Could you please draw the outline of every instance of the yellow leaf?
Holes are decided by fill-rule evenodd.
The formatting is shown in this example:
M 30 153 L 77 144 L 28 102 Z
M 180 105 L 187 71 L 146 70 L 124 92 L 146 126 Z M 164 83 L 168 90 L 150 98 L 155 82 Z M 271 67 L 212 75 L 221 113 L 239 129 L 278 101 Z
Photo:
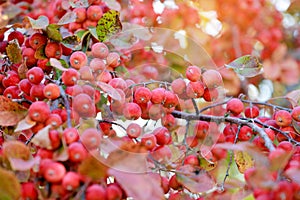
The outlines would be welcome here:
M 253 167 L 254 165 L 254 161 L 253 159 L 247 152 L 243 151 L 234 151 L 234 158 L 237 165 L 238 169 L 240 172 L 240 173 L 244 173 L 247 169 Z
M 22 55 L 21 48 L 20 48 L 18 43 L 16 39 L 15 39 L 11 41 L 6 48 L 7 55 L 9 59 L 11 62 L 16 64 L 21 62 L 22 60 Z

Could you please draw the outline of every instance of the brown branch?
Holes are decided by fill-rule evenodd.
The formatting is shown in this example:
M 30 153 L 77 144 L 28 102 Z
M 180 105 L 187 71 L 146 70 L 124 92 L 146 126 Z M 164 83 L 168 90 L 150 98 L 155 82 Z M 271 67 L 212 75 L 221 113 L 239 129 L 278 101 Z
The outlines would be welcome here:
M 259 127 L 254 123 L 247 120 L 241 119 L 236 117 L 232 117 L 228 116 L 229 117 L 219 116 L 214 116 L 202 114 L 198 115 L 192 114 L 187 113 L 178 111 L 173 111 L 172 114 L 175 118 L 179 118 L 184 119 L 189 121 L 193 120 L 197 120 L 210 121 L 214 122 L 218 124 L 222 123 L 223 122 L 228 122 L 240 125 L 245 125 L 251 128 L 252 128 L 252 130 L 256 132 L 262 137 L 265 142 L 265 146 L 271 151 L 275 150 L 275 147 L 274 147 L 272 142 L 268 136 L 263 129 Z

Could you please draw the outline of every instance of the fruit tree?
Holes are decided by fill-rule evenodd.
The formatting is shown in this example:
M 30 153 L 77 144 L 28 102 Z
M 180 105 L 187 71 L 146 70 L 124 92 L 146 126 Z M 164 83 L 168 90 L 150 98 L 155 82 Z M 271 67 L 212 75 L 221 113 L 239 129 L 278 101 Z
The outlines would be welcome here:
M 119 200 L 124 199 L 145 200 L 260 199 L 291 200 L 300 198 L 300 34 L 299 18 L 300 2 L 296 0 L 55 0 L 0 0 L 0 199 L 56 199 Z

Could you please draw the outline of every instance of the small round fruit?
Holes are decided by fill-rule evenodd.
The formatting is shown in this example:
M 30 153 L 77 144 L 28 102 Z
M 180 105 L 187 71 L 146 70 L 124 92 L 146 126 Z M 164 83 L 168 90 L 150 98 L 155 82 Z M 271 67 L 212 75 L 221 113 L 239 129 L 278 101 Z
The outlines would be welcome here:
M 293 119 L 299 122 L 300 120 L 300 106 L 298 106 L 294 108 L 293 109 L 291 113 Z
M 80 76 L 77 70 L 71 68 L 67 70 L 62 73 L 62 82 L 67 86 L 72 86 L 76 84 L 78 79 L 79 79 Z
M 52 99 L 57 99 L 60 95 L 60 90 L 59 86 L 53 83 L 50 83 L 46 85 L 43 90 L 44 96 L 49 99 L 54 100 Z
M 37 102 L 33 102 L 30 106 L 28 112 L 29 117 L 34 121 L 39 122 L 45 122 L 48 118 L 49 117 L 51 112 L 50 109 L 49 105 L 45 102 L 41 101 L 35 101 Z
M 193 155 L 188 155 L 184 160 L 184 164 L 187 165 L 199 166 L 200 164 L 199 160 L 197 156 L 192 154 Z
M 30 36 L 29 40 L 29 44 L 33 50 L 34 48 L 35 50 L 44 45 L 46 45 L 47 41 L 47 39 L 46 35 L 44 35 L 41 33 L 37 32 Z
M 107 199 L 106 195 L 106 191 L 102 185 L 96 184 L 94 184 L 90 186 L 86 189 L 85 196 L 86 200 L 96 200 L 103 199 L 103 200 Z
M 63 177 L 62 181 L 62 185 L 65 190 L 70 191 L 76 190 L 80 185 L 80 176 L 75 172 L 69 171 L 69 173 L 68 171 L 64 177 Z
M 88 7 L 87 12 L 87 18 L 92 21 L 98 22 L 98 20 L 102 17 L 103 13 L 101 6 L 97 5 L 92 5 Z
M 68 145 L 79 140 L 79 133 L 77 129 L 72 127 L 70 128 L 66 128 L 63 132 L 63 137 L 65 140 L 67 145 Z
M 60 58 L 62 55 L 62 48 L 60 43 L 56 42 L 48 42 L 45 48 L 45 54 L 47 58 L 53 58 L 60 59 Z
M 252 106 L 254 105 L 247 107 L 245 109 L 245 116 L 248 118 L 255 118 L 259 116 L 259 108 L 256 106 Z
M 90 96 L 84 93 L 83 93 L 76 95 L 73 100 L 73 105 L 74 111 L 75 111 L 82 117 L 90 117 L 94 115 L 95 113 L 94 106 L 95 108 L 94 103 Z
M 202 75 L 202 80 L 206 87 L 210 89 L 212 88 L 216 88 L 220 86 L 222 86 L 223 82 L 221 74 L 218 71 L 212 69 L 205 71 Z
M 85 21 L 86 19 L 86 8 L 82 7 L 78 7 L 73 10 L 73 11 L 76 15 L 76 21 L 77 23 L 81 23 Z
M 151 101 L 154 104 L 160 104 L 164 101 L 165 97 L 165 92 L 167 91 L 163 88 L 156 88 L 152 90 Z
M 141 143 L 146 149 L 151 150 L 157 145 L 156 137 L 152 134 L 146 134 L 144 135 L 143 135 L 141 139 Z
M 142 129 L 140 125 L 135 123 L 130 123 L 126 130 L 127 135 L 131 138 L 137 138 L 141 135 Z
M 74 68 L 78 70 L 79 69 L 84 66 L 86 66 L 88 61 L 87 56 L 84 52 L 80 51 L 75 51 L 77 52 L 73 52 L 70 57 L 70 65 Z
M 139 118 L 140 116 L 141 118 L 142 111 L 139 105 L 135 103 L 131 102 L 133 103 L 126 103 L 124 107 L 123 113 L 125 118 L 131 120 L 135 120 Z
M 27 71 L 26 76 L 27 79 L 33 84 L 41 84 L 39 83 L 43 80 L 44 76 L 44 73 L 42 69 L 38 67 L 35 67 L 31 68 L 31 69 Z
M 74 142 L 69 145 L 68 150 L 69 160 L 73 162 L 80 162 L 84 160 L 84 158 L 85 160 L 88 154 L 87 151 L 83 145 L 82 143 L 78 142 Z
M 102 133 L 95 128 L 89 128 L 85 130 L 84 130 L 80 137 L 82 144 L 87 148 L 85 149 L 91 150 L 99 148 L 100 142 L 101 142 L 102 134 Z
M 193 82 L 200 80 L 201 76 L 201 69 L 199 67 L 195 66 L 189 66 L 186 70 L 186 75 L 187 79 L 188 79 Z
M 120 187 L 116 184 L 109 184 L 106 189 L 107 200 L 121 200 L 122 198 L 122 191 Z
M 21 192 L 22 199 L 24 199 L 37 200 L 38 198 L 38 193 L 34 183 L 32 182 L 24 182 L 26 183 L 22 183 L 21 188 L 22 194 Z
M 291 113 L 287 112 L 289 111 L 284 110 L 280 110 L 276 112 L 275 115 L 276 124 L 281 127 L 285 127 L 290 125 L 292 122 L 292 118 Z
M 239 115 L 242 111 L 243 113 L 244 107 L 244 105 L 241 100 L 237 98 L 234 98 L 230 100 L 227 102 L 226 111 L 227 109 L 227 113 L 228 111 L 235 115 Z
M 24 42 L 24 35 L 19 31 L 13 31 L 9 33 L 8 37 L 7 41 L 8 39 L 8 42 L 14 40 L 12 39 L 16 39 L 18 41 L 19 45 L 19 47 L 20 45 L 21 47 Z
M 185 81 L 181 78 L 177 78 L 179 79 L 174 79 L 176 80 L 172 81 L 171 85 L 173 92 L 177 94 L 178 95 L 179 95 L 183 94 L 186 90 L 186 85 Z
M 148 88 L 144 87 L 140 87 L 138 88 L 137 88 L 134 94 L 134 98 L 135 100 L 138 104 L 147 103 L 149 101 L 150 101 L 152 93 L 151 92 Z
M 44 177 L 48 182 L 53 183 L 57 183 L 61 181 L 65 175 L 66 173 L 66 169 L 64 165 L 58 162 L 51 162 L 50 164 L 45 167 L 44 172 Z
M 107 45 L 101 42 L 99 42 L 92 45 L 92 47 L 91 52 L 92 50 L 92 55 L 93 57 L 103 59 L 107 57 L 109 53 L 109 49 L 108 49 Z

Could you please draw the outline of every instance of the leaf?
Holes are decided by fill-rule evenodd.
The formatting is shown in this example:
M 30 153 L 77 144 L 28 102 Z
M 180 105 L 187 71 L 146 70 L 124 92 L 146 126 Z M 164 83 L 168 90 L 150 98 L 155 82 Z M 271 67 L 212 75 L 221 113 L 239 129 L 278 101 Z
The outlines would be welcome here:
M 177 174 L 176 172 L 176 177 L 179 183 L 180 183 L 187 189 L 191 192 L 194 193 L 199 193 L 206 192 L 214 188 L 215 184 L 215 183 L 211 176 L 204 170 L 195 169 L 191 166 L 187 165 L 180 168 L 179 169 Z
M 8 141 L 3 144 L 3 156 L 8 159 L 13 158 L 26 160 L 30 160 L 29 159 L 31 155 L 30 151 L 28 146 L 27 146 L 23 143 L 19 141 Z
M 19 45 L 17 40 L 15 39 L 11 41 L 6 48 L 7 55 L 9 59 L 12 63 L 17 64 L 21 62 L 22 60 L 22 51 Z
M 262 65 L 259 61 L 258 58 L 251 55 L 246 55 L 241 57 L 240 57 L 228 64 L 225 64 L 226 69 L 227 68 L 231 68 L 232 69 L 238 74 L 245 77 L 253 77 L 261 73 L 262 73 Z
M 63 66 L 61 61 L 55 58 L 50 58 L 49 63 L 50 61 L 50 65 L 59 70 L 63 71 L 67 71 L 68 69 L 64 67 Z
M 49 130 L 51 127 L 51 125 L 48 125 L 46 126 L 37 132 L 31 141 L 34 144 L 42 148 L 52 149 L 50 148 L 52 148 L 51 141 L 49 135 Z
M 97 86 L 98 86 L 113 99 L 117 101 L 122 101 L 122 97 L 121 96 L 117 91 L 117 90 L 110 85 L 103 82 L 97 82 Z
M 289 100 L 293 107 L 298 106 L 300 103 L 300 89 L 296 90 L 293 90 L 295 91 L 289 92 L 289 93 L 284 96 Z
M 34 56 L 36 59 L 46 59 L 47 58 L 45 54 L 45 45 L 42 45 L 36 49 Z
M 14 4 L 8 2 L 0 5 L 0 13 L 1 11 L 0 20 L 0 26 L 1 28 L 6 26 L 10 20 L 14 18 L 19 15 L 22 11 L 22 9 L 18 6 Z
M 243 174 L 246 170 L 254 166 L 254 161 L 250 155 L 245 151 L 235 151 L 234 154 L 234 159 L 237 165 L 239 172 Z
M 120 13 L 118 11 L 114 10 L 109 10 L 108 12 L 104 13 L 100 20 L 99 20 L 97 25 L 96 28 L 97 35 L 100 42 L 104 42 L 108 40 L 110 37 L 118 32 L 122 29 L 122 25 L 119 18 Z
M 82 161 L 78 168 L 78 172 L 82 175 L 86 176 L 90 178 L 94 181 L 100 180 L 101 179 L 107 176 L 107 166 L 103 164 L 104 160 L 104 158 L 103 158 L 98 155 L 99 156 L 93 155 L 89 155 L 86 159 Z
M 44 29 L 44 31 L 49 24 L 49 20 L 48 17 L 47 17 L 43 15 L 40 16 L 35 20 L 28 16 L 27 15 L 25 19 L 27 19 L 28 20 L 30 24 L 33 29 Z
M 31 169 L 35 166 L 39 165 L 40 161 L 40 157 L 38 156 L 33 158 L 32 158 L 28 160 L 25 160 L 17 158 L 9 158 L 9 161 L 11 166 L 14 171 L 26 171 Z
M 59 42 L 62 41 L 62 36 L 59 30 L 60 26 L 59 26 L 55 24 L 49 24 L 46 28 L 46 32 L 49 38 L 51 39 Z
M 25 130 L 27 130 L 31 128 L 35 125 L 36 125 L 36 122 L 31 120 L 29 117 L 25 117 L 23 120 L 19 121 L 16 128 L 15 128 L 14 132 L 19 132 Z
M 0 96 L 0 126 L 13 126 L 15 125 L 25 117 L 27 113 L 27 109 L 21 105 L 15 102 L 12 102 L 11 99 L 8 98 L 4 96 Z
M 292 181 L 297 183 L 300 184 L 300 169 L 296 168 L 288 168 L 285 172 L 285 173 Z
M 28 70 L 27 66 L 26 66 L 25 62 L 21 64 L 18 68 L 18 74 L 20 78 L 21 79 L 22 79 L 26 78 L 26 74 Z
M 71 23 L 76 21 L 77 16 L 75 12 L 68 12 L 63 16 L 61 18 L 57 23 L 57 25 L 63 25 Z
M 295 120 L 293 118 L 292 123 L 293 127 L 299 137 L 300 134 L 300 123 L 299 123 Z
M 216 168 L 217 164 L 216 162 L 212 162 L 202 157 L 199 159 L 200 163 L 200 167 L 205 170 L 207 171 L 214 170 L 212 169 Z
M 89 4 L 88 0 L 69 0 L 69 4 L 70 4 L 72 8 L 85 7 L 86 9 L 89 5 Z
M 16 200 L 20 199 L 21 195 L 21 186 L 18 180 L 14 174 L 15 173 L 13 173 L 2 168 L 0 168 L 0 175 L 1 179 L 0 186 L 0 199 L 5 200 Z
M 111 175 L 115 177 L 117 181 L 125 191 L 127 195 L 133 198 L 133 199 L 142 200 L 160 200 L 165 199 L 163 191 L 161 187 L 160 188 L 161 183 L 158 181 L 161 179 L 157 179 L 149 174 L 145 173 L 140 174 L 134 173 L 128 173 L 116 170 L 117 169 L 110 168 L 108 172 Z
M 73 50 L 80 50 L 81 48 L 81 41 L 80 37 L 76 35 L 71 35 L 73 36 L 68 36 L 62 39 L 62 45 L 63 45 Z
M 115 10 L 120 11 L 121 10 L 121 6 L 120 3 L 115 0 L 102 0 L 103 3 L 104 1 L 108 8 L 110 8 L 111 10 Z
M 147 158 L 148 154 L 140 145 L 131 143 L 124 143 L 121 147 L 114 151 L 110 153 L 107 159 L 107 164 L 109 167 L 114 169 L 120 171 L 128 173 L 143 173 L 147 172 L 147 163 L 148 165 Z

